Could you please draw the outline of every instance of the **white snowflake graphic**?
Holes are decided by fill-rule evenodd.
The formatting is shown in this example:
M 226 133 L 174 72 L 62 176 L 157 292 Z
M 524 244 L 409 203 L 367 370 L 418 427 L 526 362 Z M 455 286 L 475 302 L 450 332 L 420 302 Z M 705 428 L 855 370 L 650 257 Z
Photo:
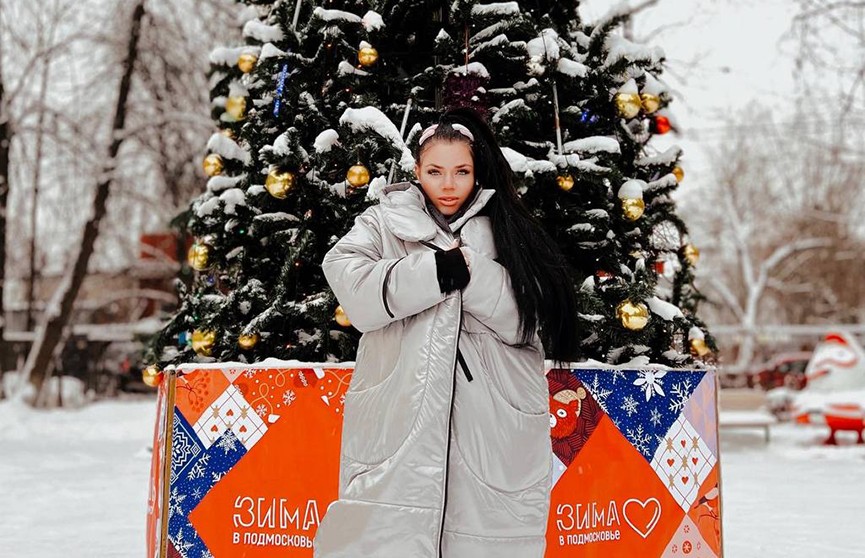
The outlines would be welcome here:
M 238 439 L 234 436 L 233 432 L 229 430 L 220 440 L 216 445 L 219 448 L 223 449 L 225 456 L 229 453 L 237 450 L 238 443 Z
M 224 473 L 220 473 L 212 472 L 211 474 L 212 484 L 216 484 L 217 483 L 221 480 L 224 475 Z
M 183 534 L 183 527 L 178 532 L 177 536 L 173 542 L 175 549 L 179 551 L 182 556 L 187 556 L 189 549 L 193 547 L 195 543 L 191 542 L 184 541 Z
M 604 411 L 607 412 L 606 399 L 612 394 L 612 390 L 605 389 L 600 385 L 599 375 L 596 374 L 593 379 L 590 390 L 595 399 Z
M 620 409 L 626 412 L 629 418 L 633 416 L 638 410 L 639 402 L 632 397 L 631 395 L 627 395 L 624 399 Z
M 201 500 L 202 494 L 200 487 L 196 487 L 193 491 L 192 494 L 193 498 L 197 500 Z
M 642 424 L 639 424 L 635 430 L 627 429 L 626 436 L 631 442 L 635 449 L 637 449 L 640 453 L 645 454 L 649 451 L 649 446 L 650 434 L 644 431 Z
M 268 410 L 267 407 L 263 404 L 259 404 L 256 408 L 256 412 L 259 416 L 263 417 L 267 414 Z
M 296 399 L 296 395 L 294 391 L 289 389 L 284 392 L 283 395 L 282 400 L 285 405 L 288 406 Z
M 178 488 L 174 487 L 170 493 L 169 504 L 169 519 L 175 515 L 183 515 L 182 502 L 186 499 L 187 495 L 183 494 L 180 494 Z
M 662 417 L 660 413 L 657 408 L 653 408 L 650 413 L 650 421 L 655 427 L 659 427 L 662 421 Z
M 663 383 L 662 378 L 666 375 L 667 371 L 645 371 L 640 373 L 640 377 L 633 382 L 633 385 L 642 387 L 646 397 L 646 401 L 650 401 L 652 397 L 656 394 L 664 398 L 666 395 L 663 389 Z
M 205 473 L 206 466 L 207 466 L 211 456 L 208 454 L 204 454 L 199 460 L 188 472 L 187 476 L 187 480 L 193 480 L 203 478 Z
M 202 552 L 200 558 L 214 558 L 210 551 L 206 549 L 203 551 Z
M 621 378 L 621 379 L 625 380 L 625 375 L 624 371 L 620 370 L 613 370 L 612 381 L 613 385 L 617 385 L 617 380 Z
M 676 413 L 680 413 L 684 408 L 688 400 L 691 389 L 691 383 L 690 379 L 685 379 L 678 383 L 674 384 L 671 390 L 672 399 L 670 401 L 669 410 Z

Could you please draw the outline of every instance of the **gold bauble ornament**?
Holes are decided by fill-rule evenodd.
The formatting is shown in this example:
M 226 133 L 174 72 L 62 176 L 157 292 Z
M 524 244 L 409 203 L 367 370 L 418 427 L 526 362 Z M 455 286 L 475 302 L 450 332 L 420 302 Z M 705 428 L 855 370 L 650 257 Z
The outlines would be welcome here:
M 229 114 L 236 120 L 241 120 L 245 118 L 246 104 L 246 98 L 243 96 L 229 96 L 225 104 L 225 111 Z
M 197 271 L 203 271 L 209 267 L 210 246 L 206 243 L 196 240 L 189 249 L 187 255 L 187 261 L 190 267 Z
M 695 266 L 699 259 L 700 253 L 698 248 L 691 244 L 689 244 L 684 247 L 684 256 L 691 266 Z
M 216 332 L 212 330 L 203 330 L 195 329 L 192 334 L 192 346 L 194 351 L 201 356 L 210 356 L 216 339 Z
M 684 171 L 681 167 L 677 166 L 673 168 L 672 173 L 676 177 L 677 181 L 677 182 L 681 183 L 683 181 L 684 177 Z
M 341 305 L 336 308 L 335 313 L 335 319 L 338 324 L 343 327 L 347 327 L 351 326 L 351 322 L 343 309 Z
M 222 174 L 224 167 L 222 156 L 212 153 L 206 156 L 203 162 L 203 168 L 206 175 L 210 177 Z
M 642 303 L 634 303 L 629 300 L 625 300 L 617 306 L 616 315 L 624 327 L 631 330 L 642 330 L 646 325 L 649 318 L 649 312 L 647 306 Z
M 269 172 L 266 180 L 265 187 L 272 196 L 279 199 L 285 199 L 290 191 L 294 188 L 296 181 L 296 177 L 294 173 L 290 171 L 281 171 L 274 169 Z
M 379 55 L 378 51 L 371 46 L 367 46 L 360 49 L 358 53 L 358 60 L 361 65 L 365 67 L 369 67 L 376 63 L 378 59 Z
M 575 184 L 575 181 L 571 174 L 565 173 L 557 177 L 557 183 L 560 189 L 566 192 L 571 190 Z
M 640 198 L 626 198 L 621 200 L 623 213 L 626 218 L 631 221 L 636 221 L 643 215 L 645 208 L 644 200 Z
M 149 365 L 142 370 L 142 380 L 147 386 L 152 387 L 157 387 L 162 380 L 163 374 L 156 365 Z
M 363 165 L 359 163 L 349 168 L 348 172 L 347 170 L 346 179 L 350 186 L 354 188 L 357 188 L 365 186 L 370 182 L 370 171 Z
M 695 338 L 690 340 L 691 352 L 695 354 L 700 357 L 704 357 L 711 352 L 704 339 L 700 338 Z
M 642 108 L 642 101 L 638 93 L 617 93 L 615 96 L 615 103 L 618 111 L 621 116 L 627 119 L 631 119 L 637 116 L 640 112 Z
M 254 68 L 258 60 L 257 56 L 253 54 L 249 53 L 245 53 L 240 55 L 238 59 L 237 66 L 243 73 L 247 73 L 251 72 Z
M 643 110 L 648 114 L 654 113 L 656 111 L 660 108 L 660 98 L 656 95 L 649 93 L 641 93 L 641 102 Z
M 259 333 L 255 332 L 256 333 L 240 335 L 238 339 L 238 346 L 243 350 L 251 350 L 256 346 L 260 339 Z

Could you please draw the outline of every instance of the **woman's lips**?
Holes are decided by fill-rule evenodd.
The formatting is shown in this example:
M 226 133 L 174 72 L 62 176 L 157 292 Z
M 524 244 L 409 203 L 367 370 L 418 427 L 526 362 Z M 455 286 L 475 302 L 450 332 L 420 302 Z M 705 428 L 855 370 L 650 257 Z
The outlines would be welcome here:
M 440 197 L 439 200 L 443 205 L 452 205 L 458 202 L 460 198 L 454 197 Z

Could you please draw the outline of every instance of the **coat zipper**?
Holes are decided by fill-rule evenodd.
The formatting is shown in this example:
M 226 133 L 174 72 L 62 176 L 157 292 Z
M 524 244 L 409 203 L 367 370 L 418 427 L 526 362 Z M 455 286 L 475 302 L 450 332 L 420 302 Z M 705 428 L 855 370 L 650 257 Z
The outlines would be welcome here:
M 457 361 L 463 370 L 466 377 L 469 382 L 473 381 L 473 377 L 461 352 L 458 345 L 461 332 L 462 318 L 462 309 L 460 304 L 459 327 L 457 335 L 457 353 L 456 355 Z M 443 251 L 443 249 L 430 242 L 421 240 L 420 243 L 437 251 Z M 388 270 L 388 276 L 390 271 Z M 387 280 L 387 275 L 385 280 Z
M 449 460 L 451 440 L 451 427 L 453 414 L 456 379 L 456 369 L 461 359 L 458 346 L 461 331 L 462 317 L 462 298 L 460 292 L 459 299 L 459 311 L 460 319 L 458 322 L 456 346 L 457 348 L 453 366 L 452 383 L 452 387 L 449 405 L 449 413 L 446 432 L 447 440 L 446 449 L 444 459 L 444 470 L 442 491 L 443 493 L 438 545 L 438 557 L 442 558 L 443 555 L 442 548 L 443 535 L 447 502 L 448 477 L 449 469 Z M 471 379 L 468 373 L 468 370 L 464 368 L 467 376 Z

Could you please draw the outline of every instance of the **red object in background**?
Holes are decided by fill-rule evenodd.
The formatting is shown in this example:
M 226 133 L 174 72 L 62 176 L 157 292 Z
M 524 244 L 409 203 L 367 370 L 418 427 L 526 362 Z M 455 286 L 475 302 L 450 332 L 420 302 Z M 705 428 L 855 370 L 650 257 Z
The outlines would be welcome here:
M 767 390 L 779 387 L 787 387 L 798 391 L 804 388 L 807 382 L 805 375 L 805 370 L 812 354 L 808 352 L 797 352 L 795 353 L 781 353 L 771 360 L 760 365 L 748 373 L 748 387 L 757 387 Z
M 160 260 L 167 259 L 173 262 L 178 262 L 178 238 L 175 233 L 167 232 L 158 233 L 142 234 L 140 237 L 140 253 L 139 258 L 142 260 Z M 187 244 L 191 245 L 191 239 L 187 239 Z
M 669 132 L 672 128 L 671 124 L 668 118 L 661 115 L 659 115 L 654 117 L 651 128 L 652 132 L 658 134 L 665 134 Z
M 837 445 L 836 432 L 841 431 L 849 431 L 856 432 L 858 436 L 857 444 L 861 444 L 865 443 L 863 439 L 863 430 L 865 430 L 865 410 L 858 404 L 839 404 L 828 404 L 825 413 L 825 421 L 830 430 L 830 434 L 823 444 L 830 445 Z

